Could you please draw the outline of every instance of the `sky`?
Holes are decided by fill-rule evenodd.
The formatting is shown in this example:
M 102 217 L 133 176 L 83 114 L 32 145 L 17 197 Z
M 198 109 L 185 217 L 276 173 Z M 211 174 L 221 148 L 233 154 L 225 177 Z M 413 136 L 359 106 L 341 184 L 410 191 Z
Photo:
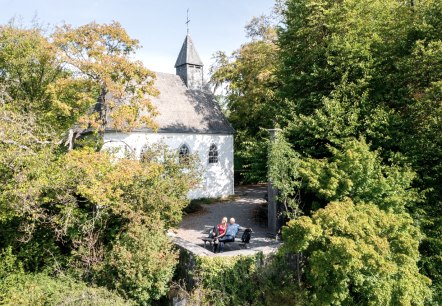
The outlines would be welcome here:
M 75 26 L 79 26 L 94 21 L 98 23 L 108 23 L 114 20 L 122 24 L 131 37 L 139 40 L 142 47 L 134 57 L 141 60 L 147 68 L 159 72 L 175 73 L 174 65 L 187 31 L 186 25 L 187 9 L 189 9 L 189 27 L 190 35 L 204 64 L 206 73 L 213 61 L 211 56 L 217 51 L 225 51 L 229 53 L 239 48 L 242 43 L 246 42 L 244 27 L 252 17 L 270 13 L 274 0 L 104 0 L 0 0 L 0 24 L 4 24 L 14 18 L 24 25 L 30 25 L 35 18 L 39 24 L 51 26 L 67 23 Z

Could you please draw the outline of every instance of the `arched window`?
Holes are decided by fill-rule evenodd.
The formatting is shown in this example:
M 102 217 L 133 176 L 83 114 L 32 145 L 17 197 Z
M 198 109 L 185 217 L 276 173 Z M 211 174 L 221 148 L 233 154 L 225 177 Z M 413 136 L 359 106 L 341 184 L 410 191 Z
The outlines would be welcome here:
M 210 147 L 209 152 L 209 163 L 218 163 L 218 150 L 216 145 L 214 144 L 213 143 Z
M 190 151 L 187 145 L 185 144 L 184 144 L 180 147 L 179 152 L 179 156 L 180 162 L 184 162 L 188 161 L 188 156 L 189 158 Z

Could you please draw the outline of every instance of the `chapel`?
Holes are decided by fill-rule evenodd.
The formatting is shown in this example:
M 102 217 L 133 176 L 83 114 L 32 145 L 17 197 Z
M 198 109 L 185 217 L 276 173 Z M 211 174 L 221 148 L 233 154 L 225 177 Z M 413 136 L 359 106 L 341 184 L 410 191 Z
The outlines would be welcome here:
M 115 148 L 123 152 L 128 146 L 132 152 L 139 156 L 144 148 L 157 144 L 164 144 L 172 150 L 176 150 L 180 157 L 195 153 L 199 158 L 199 168 L 203 171 L 201 185 L 189 192 L 189 199 L 224 197 L 234 194 L 233 138 L 234 130 L 222 112 L 213 94 L 204 83 L 203 64 L 189 34 L 187 33 L 175 64 L 176 74 L 172 74 L 156 72 L 157 78 L 154 86 L 160 91 L 160 95 L 151 100 L 159 113 L 154 119 L 159 129 L 155 132 L 147 128 L 135 129 L 126 133 L 113 130 L 106 130 L 104 134 L 104 149 L 110 149 Z

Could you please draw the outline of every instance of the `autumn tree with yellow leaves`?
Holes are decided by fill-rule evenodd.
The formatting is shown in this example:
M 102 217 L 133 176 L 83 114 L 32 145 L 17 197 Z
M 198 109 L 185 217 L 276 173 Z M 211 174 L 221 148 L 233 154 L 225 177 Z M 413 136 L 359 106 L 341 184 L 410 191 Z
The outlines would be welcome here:
M 11 25 L 0 26 L 0 250 L 0 300 L 5 302 L 15 300 L 24 304 L 47 303 L 68 303 L 71 296 L 88 295 L 91 301 L 102 301 L 109 297 L 108 303 L 129 303 L 148 304 L 166 294 L 177 260 L 177 254 L 166 234 L 166 230 L 180 221 L 183 208 L 188 204 L 187 193 L 197 182 L 198 175 L 190 162 L 182 165 L 176 156 L 163 147 L 145 153 L 149 157 L 138 160 L 129 157 L 116 160 L 110 153 L 100 151 L 99 137 L 106 127 L 126 131 L 142 125 L 155 129 L 154 117 L 156 112 L 149 99 L 159 93 L 154 87 L 155 74 L 130 57 L 140 45 L 116 22 L 105 25 L 93 23 L 76 28 L 64 24 L 49 35 L 38 28 L 26 29 Z M 27 294 L 41 280 L 44 284 L 38 294 Z M 85 132 L 96 137 L 92 142 L 81 140 Z M 17 293 L 10 284 L 19 282 L 24 290 Z M 87 291 L 85 284 L 107 288 Z

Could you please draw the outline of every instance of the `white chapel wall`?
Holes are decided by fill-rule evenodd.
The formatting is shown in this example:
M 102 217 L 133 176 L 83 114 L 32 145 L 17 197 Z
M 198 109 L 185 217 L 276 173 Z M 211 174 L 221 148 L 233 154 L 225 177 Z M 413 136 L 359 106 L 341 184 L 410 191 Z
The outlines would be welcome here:
M 117 149 L 121 156 L 128 145 L 138 157 L 143 147 L 158 143 L 162 143 L 168 146 L 172 150 L 178 150 L 185 143 L 193 154 L 197 154 L 200 160 L 202 171 L 203 169 L 202 181 L 199 187 L 189 191 L 189 199 L 222 197 L 234 194 L 233 135 L 204 134 L 162 133 L 134 132 L 128 133 L 121 133 L 107 132 L 104 136 L 104 144 L 103 149 Z M 209 163 L 209 149 L 211 144 L 216 144 L 218 151 L 218 163 Z

